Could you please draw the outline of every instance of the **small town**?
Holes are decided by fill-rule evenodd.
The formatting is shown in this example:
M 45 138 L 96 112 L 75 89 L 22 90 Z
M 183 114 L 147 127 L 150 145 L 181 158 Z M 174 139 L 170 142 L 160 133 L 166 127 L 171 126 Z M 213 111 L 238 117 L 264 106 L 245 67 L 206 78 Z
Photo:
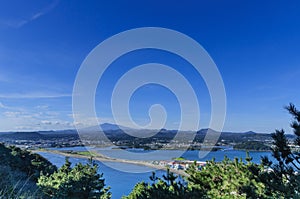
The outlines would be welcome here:
M 191 165 L 195 163 L 198 170 L 199 170 L 206 165 L 206 162 L 200 161 L 182 160 L 173 160 L 171 161 L 153 161 L 152 164 L 161 166 L 173 169 L 180 170 L 184 170 L 184 171 L 188 169 Z

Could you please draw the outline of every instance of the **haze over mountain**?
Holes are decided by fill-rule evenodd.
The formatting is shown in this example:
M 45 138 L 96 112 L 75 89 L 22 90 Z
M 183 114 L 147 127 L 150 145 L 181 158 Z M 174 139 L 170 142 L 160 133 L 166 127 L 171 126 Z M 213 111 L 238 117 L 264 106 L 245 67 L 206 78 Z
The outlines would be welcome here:
M 121 134 L 119 133 L 126 134 L 126 133 L 127 132 L 133 132 L 137 133 L 146 134 L 150 132 L 154 133 L 152 132 L 163 134 L 172 134 L 177 133 L 177 130 L 159 129 L 161 130 L 149 129 L 136 129 L 120 125 L 109 123 L 104 123 L 100 125 L 102 127 L 95 126 L 82 129 L 83 130 L 79 132 L 87 133 L 98 132 L 102 130 L 102 131 L 107 132 L 110 134 Z M 27 138 L 25 139 L 36 138 L 34 139 L 39 138 L 43 139 L 44 137 L 42 136 L 47 136 L 68 135 L 77 134 L 77 130 L 75 129 L 71 129 L 67 130 L 58 130 L 42 131 L 20 132 L 0 132 L 0 137 L 7 137 L 12 138 L 15 136 L 16 139 Z M 239 136 L 248 137 L 253 137 L 257 136 L 261 137 L 265 136 L 270 137 L 270 133 L 258 133 L 253 131 L 241 132 L 230 132 L 226 131 L 221 133 L 222 136 L 226 135 L 227 136 L 231 136 L 234 138 Z M 205 135 L 209 129 L 211 133 L 218 133 L 218 132 L 212 129 L 204 128 L 197 131 L 197 135 Z M 190 131 L 185 131 L 185 133 L 192 132 Z M 123 130 L 127 131 L 126 132 L 124 132 Z M 293 137 L 292 135 L 289 137 Z
M 81 132 L 98 131 L 118 131 L 122 130 L 131 131 L 148 131 L 167 132 L 171 132 L 175 133 L 178 131 L 175 129 L 164 129 L 166 128 L 160 129 L 136 129 L 121 125 L 119 125 L 111 123 L 104 123 L 99 125 L 101 126 L 95 126 L 83 128 L 80 130 L 84 130 Z M 3 134 L 20 133 L 28 134 L 28 135 L 33 132 L 41 134 L 58 134 L 56 133 L 65 134 L 71 134 L 77 132 L 77 130 L 75 129 L 68 129 L 64 130 L 59 130 L 31 131 L 16 131 L 4 132 L 0 132 L 3 136 Z M 224 131 L 221 133 L 238 133 L 251 135 L 260 134 L 267 134 L 269 133 L 264 133 L 251 131 L 241 132 L 236 132 Z M 199 130 L 198 129 L 197 133 L 206 133 L 209 128 L 203 128 Z M 217 133 L 217 131 L 210 129 L 211 132 L 213 132 Z M 184 131 L 187 132 L 192 132 L 190 131 Z

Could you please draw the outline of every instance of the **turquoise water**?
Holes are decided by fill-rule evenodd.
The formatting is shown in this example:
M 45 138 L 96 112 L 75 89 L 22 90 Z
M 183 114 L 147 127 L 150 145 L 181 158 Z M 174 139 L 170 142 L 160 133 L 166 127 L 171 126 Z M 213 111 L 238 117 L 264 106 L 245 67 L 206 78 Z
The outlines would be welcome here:
M 239 158 L 243 158 L 243 160 L 244 160 L 246 156 L 246 152 L 245 151 L 235 150 L 226 150 L 224 151 L 218 151 L 210 152 L 206 157 L 202 158 L 197 158 L 198 152 L 196 151 L 188 151 L 184 153 L 182 157 L 192 160 L 196 159 L 202 161 L 212 160 L 212 158 L 215 158 L 216 161 L 221 161 L 225 158 L 223 157 L 226 156 L 231 159 L 234 159 L 235 157 Z M 272 158 L 271 152 L 262 152 L 252 151 L 254 152 L 249 152 L 250 157 L 252 157 L 252 162 L 256 163 L 260 163 L 261 158 L 262 156 L 266 156 L 269 157 L 270 160 L 273 160 L 273 156 Z
M 102 162 L 96 161 L 99 165 L 99 172 L 104 174 L 105 182 L 107 185 L 111 187 L 112 197 L 114 199 L 120 198 L 124 195 L 128 195 L 133 188 L 136 183 L 139 182 L 144 181 L 148 182 L 151 172 L 143 172 L 142 171 L 151 169 L 144 166 L 122 163 L 112 162 L 108 164 L 107 163 L 103 164 Z M 211 152 L 206 156 L 202 158 L 199 158 L 199 151 L 168 151 L 170 150 L 160 153 L 156 154 L 158 159 L 170 160 L 174 157 L 180 153 L 182 157 L 192 160 L 198 160 L 203 161 L 210 160 L 214 157 L 216 161 L 222 161 L 225 155 L 231 159 L 236 157 L 244 159 L 246 155 L 246 151 L 232 150 L 228 150 Z M 105 155 L 113 154 L 113 157 L 132 159 L 136 159 L 135 154 L 138 153 L 143 155 L 137 157 L 142 157 L 144 158 L 139 160 L 148 160 L 154 157 L 149 158 L 149 153 L 141 151 L 142 150 L 131 151 L 131 153 L 126 153 L 126 157 L 123 156 L 122 150 L 117 150 L 109 148 L 101 149 L 97 148 L 93 148 L 93 150 L 97 150 L 101 152 L 106 151 Z M 44 152 L 39 153 L 46 158 L 55 165 L 59 167 L 63 164 L 65 160 L 65 156 Z M 270 152 L 251 152 L 248 154 L 253 158 L 253 162 L 260 163 L 261 156 L 268 156 L 271 160 L 273 159 Z M 80 162 L 85 163 L 89 160 L 77 158 L 70 158 L 70 160 L 73 164 Z M 63 148 L 59 150 L 65 150 L 82 151 L 87 149 L 83 147 L 74 147 L 72 148 Z M 157 176 L 161 177 L 166 171 L 156 171 Z M 134 173 L 122 172 L 124 171 L 130 171 L 141 172 L 143 173 Z M 119 170 L 113 169 L 118 168 Z
M 151 174 L 151 172 L 143 173 L 131 173 L 119 171 L 112 168 L 102 163 L 103 162 L 96 161 L 99 166 L 99 173 L 103 173 L 103 177 L 105 178 L 105 184 L 111 187 L 112 199 L 119 199 L 124 195 L 128 195 L 134 187 L 136 183 L 143 181 L 150 182 L 149 177 Z M 39 152 L 39 154 L 43 156 L 58 167 L 62 166 L 65 160 L 65 156 L 44 152 Z M 131 169 L 141 170 L 145 167 L 131 164 L 120 163 L 114 162 L 110 164 L 118 164 L 118 167 L 122 166 L 124 170 Z M 89 160 L 78 158 L 69 158 L 73 165 L 79 162 L 83 163 L 87 163 Z M 157 176 L 161 177 L 166 171 L 156 171 Z
M 241 158 L 245 158 L 247 152 L 240 150 L 233 150 L 232 148 L 228 147 L 223 150 L 216 151 L 210 152 L 204 157 L 200 156 L 199 151 L 192 151 L 172 150 L 150 151 L 146 151 L 139 149 L 134 149 L 122 150 L 114 149 L 111 147 L 103 148 L 81 147 L 70 147 L 66 148 L 52 148 L 55 150 L 66 150 L 81 151 L 90 150 L 97 151 L 100 153 L 109 157 L 124 159 L 135 160 L 145 160 L 149 161 L 154 160 L 171 160 L 177 157 L 183 157 L 190 160 L 194 160 L 205 161 L 210 160 L 214 158 L 218 161 L 222 161 L 225 155 L 231 159 L 235 157 Z M 260 163 L 261 156 L 268 156 L 271 160 L 273 159 L 270 152 L 263 152 L 253 151 L 248 153 L 253 159 L 252 161 L 256 163 Z

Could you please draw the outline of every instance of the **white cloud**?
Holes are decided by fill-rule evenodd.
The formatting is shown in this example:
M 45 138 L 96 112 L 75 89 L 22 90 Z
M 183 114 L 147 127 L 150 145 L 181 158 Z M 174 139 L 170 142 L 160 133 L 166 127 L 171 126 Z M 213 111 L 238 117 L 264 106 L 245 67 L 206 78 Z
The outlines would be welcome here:
M 34 115 L 31 115 L 27 113 L 19 111 L 7 111 L 3 113 L 4 116 L 8 118 L 17 118 L 30 119 L 34 117 Z
M 1 101 L 0 103 L 0 109 L 11 110 L 20 111 L 24 110 L 23 109 L 19 107 L 15 107 L 4 105 Z
M 4 104 L 0 102 L 0 131 L 24 131 L 47 130 L 56 130 L 69 129 L 74 128 L 72 121 L 67 115 L 70 112 L 64 113 L 66 112 L 55 111 L 49 110 L 48 106 L 44 105 L 34 107 L 30 108 L 22 109 L 17 110 L 16 108 L 12 107 L 8 107 Z
M 15 108 L 4 105 L 1 101 L 0 104 L 0 108 L 5 109 L 15 109 Z
M 11 93 L 3 94 L 5 93 L 0 93 L 0 98 L 13 99 L 28 99 L 45 98 L 56 98 L 69 97 L 73 96 L 71 94 L 57 93 L 49 93 L 38 92 L 34 93 L 26 93 L 22 94 L 18 93 Z
M 32 115 L 28 113 L 18 112 L 7 111 L 0 115 L 1 124 L 0 125 L 0 131 L 11 131 L 22 130 L 27 131 L 27 130 L 31 131 L 38 130 L 60 130 L 74 128 L 74 126 L 72 122 L 58 119 L 59 120 L 45 120 L 47 119 L 42 120 L 40 120 L 44 118 L 35 117 L 38 115 L 32 114 Z
M 91 117 L 85 116 L 78 114 L 69 114 L 68 116 L 73 119 L 74 119 L 74 122 L 73 121 L 72 125 L 77 127 L 78 128 L 83 128 L 96 126 L 100 124 L 107 123 L 115 123 L 114 119 L 109 117 Z M 122 125 L 124 124 L 119 124 Z M 74 118 L 73 117 L 74 115 Z
M 50 125 L 52 125 L 52 122 L 47 120 L 43 120 L 42 122 L 41 120 L 41 124 Z
M 0 20 L 0 25 L 9 26 L 7 27 L 15 28 L 19 28 L 39 18 L 48 13 L 52 10 L 57 6 L 59 2 L 58 0 L 54 0 L 53 2 L 49 4 L 42 8 L 38 11 L 37 12 L 30 15 L 30 14 L 26 16 L 22 16 L 17 18 L 3 19 Z
M 5 108 L 7 107 L 5 106 L 0 102 L 0 108 L 6 109 Z
M 65 129 L 74 128 L 74 126 L 72 122 L 61 120 L 42 120 L 42 122 L 41 120 L 39 124 L 38 122 L 38 126 L 43 130 L 51 129 L 52 130 L 60 130 Z
M 35 107 L 36 109 L 41 110 L 48 110 L 49 109 L 49 105 L 39 105 Z

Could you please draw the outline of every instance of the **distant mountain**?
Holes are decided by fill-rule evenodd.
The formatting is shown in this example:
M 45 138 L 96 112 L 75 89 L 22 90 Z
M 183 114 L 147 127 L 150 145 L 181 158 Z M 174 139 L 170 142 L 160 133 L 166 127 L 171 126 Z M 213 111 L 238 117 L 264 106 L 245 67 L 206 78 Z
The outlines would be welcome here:
M 219 133 L 219 132 L 209 128 L 205 128 L 203 129 L 199 129 L 201 130 L 197 131 L 197 134 L 206 134 L 208 130 L 211 132 L 215 133 Z
M 53 131 L 55 130 L 45 131 L 38 131 L 38 133 L 45 135 L 47 135 L 52 134 L 50 135 L 57 134 L 63 135 L 72 134 L 77 134 L 77 130 L 75 129 L 69 129 L 67 130 L 59 130 Z
M 258 133 L 251 131 L 246 131 L 248 132 L 244 132 L 244 134 L 250 135 L 254 135 Z
M 12 139 L 25 140 L 31 139 L 32 140 L 44 139 L 45 137 L 46 136 L 39 134 L 41 133 L 35 132 L 15 132 L 13 133 L 1 135 L 2 138 Z
M 177 132 L 177 130 L 159 129 L 161 130 L 145 129 L 136 129 L 128 127 L 110 123 L 104 123 L 99 126 L 95 126 L 84 128 L 82 132 L 90 134 L 101 131 L 101 130 L 106 132 L 106 134 L 117 138 L 119 137 L 126 137 L 130 136 L 137 137 L 149 137 L 166 138 L 172 139 Z M 51 130 L 47 131 L 25 132 L 6 132 L 0 133 L 0 138 L 6 138 L 31 139 L 45 139 L 51 137 L 55 137 L 78 136 L 78 133 L 76 129 L 70 129 L 68 130 L 61 130 L 55 131 Z M 271 134 L 263 133 L 257 133 L 253 131 L 249 131 L 245 132 L 222 132 L 218 140 L 226 140 L 230 141 L 235 142 L 239 140 L 245 141 L 250 140 L 271 140 Z M 200 142 L 204 140 L 208 130 L 212 133 L 220 134 L 218 132 L 212 129 L 204 128 L 197 131 L 195 139 Z M 295 135 L 291 134 L 286 134 L 289 139 L 293 139 Z M 183 133 L 190 133 L 190 131 L 180 132 Z M 131 135 L 126 134 L 128 131 Z M 126 129 L 126 132 L 122 131 Z
M 102 123 L 104 124 L 100 124 L 101 129 L 100 127 L 99 129 L 99 126 L 94 126 L 86 127 L 81 129 L 82 132 L 86 132 L 103 131 L 118 131 L 123 129 L 124 130 L 135 130 L 137 129 L 130 128 L 128 127 L 115 124 L 107 123 Z
M 28 132 L 11 132 L 7 134 L 0 134 L 0 140 L 31 140 L 35 141 L 40 140 L 47 140 L 66 139 L 72 138 L 73 140 L 76 139 L 80 139 L 76 130 L 68 130 L 66 131 L 48 131 Z
M 119 125 L 108 123 L 102 123 L 104 124 L 100 124 L 100 126 L 103 131 L 106 131 L 113 130 L 111 131 L 124 129 L 127 130 L 125 129 L 130 130 L 135 130 L 135 129 Z

